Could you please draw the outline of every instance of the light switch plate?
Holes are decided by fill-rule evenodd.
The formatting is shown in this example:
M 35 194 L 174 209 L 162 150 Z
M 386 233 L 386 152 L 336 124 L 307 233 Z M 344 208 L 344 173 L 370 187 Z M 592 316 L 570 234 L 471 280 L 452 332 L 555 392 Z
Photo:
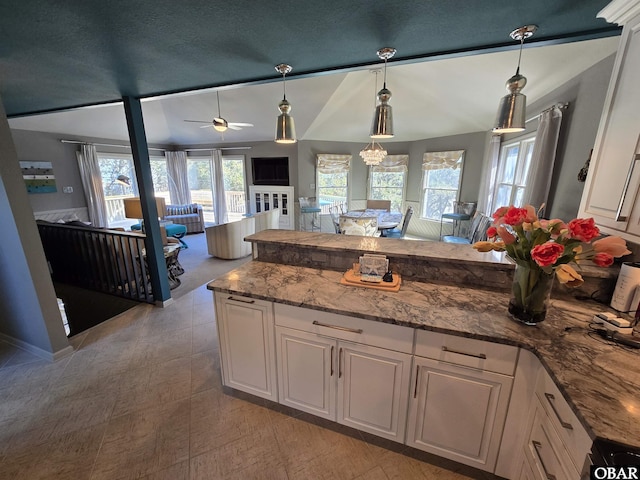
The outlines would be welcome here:
M 73 193 L 73 187 L 71 186 L 64 186 L 63 189 L 63 193 L 64 193 L 68 194 Z

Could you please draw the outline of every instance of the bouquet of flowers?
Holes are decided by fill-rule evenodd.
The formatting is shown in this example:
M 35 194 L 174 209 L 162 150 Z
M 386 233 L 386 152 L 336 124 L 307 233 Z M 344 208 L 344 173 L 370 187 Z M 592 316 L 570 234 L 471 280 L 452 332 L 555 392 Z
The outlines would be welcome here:
M 625 240 L 619 237 L 611 236 L 595 240 L 600 236 L 600 232 L 592 218 L 585 219 L 577 218 L 572 220 L 567 224 L 558 219 L 549 220 L 539 219 L 536 210 L 529 204 L 523 208 L 511 207 L 500 207 L 493 215 L 493 223 L 486 233 L 490 241 L 476 242 L 472 247 L 479 251 L 506 251 L 516 264 L 509 311 L 513 316 L 526 323 L 535 323 L 543 320 L 554 274 L 560 283 L 572 287 L 577 287 L 583 284 L 582 276 L 569 264 L 586 264 L 608 267 L 613 263 L 614 259 L 631 253 L 627 248 Z

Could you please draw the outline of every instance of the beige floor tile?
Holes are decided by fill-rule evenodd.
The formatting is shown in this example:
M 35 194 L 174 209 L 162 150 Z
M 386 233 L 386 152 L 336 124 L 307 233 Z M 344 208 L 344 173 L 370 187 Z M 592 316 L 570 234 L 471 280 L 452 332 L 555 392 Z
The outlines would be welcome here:
M 191 361 L 191 393 L 197 393 L 214 388 L 220 390 L 222 387 L 222 381 L 220 369 L 220 358 L 217 348 L 214 350 L 209 350 L 193 355 Z
M 139 366 L 144 364 L 149 365 L 178 358 L 190 357 L 192 354 L 192 329 L 189 327 L 167 332 L 156 333 L 149 332 L 138 341 L 135 346 L 133 352 L 133 361 L 135 365 Z
M 213 349 L 218 345 L 217 333 L 215 324 L 211 323 L 194 325 L 192 329 L 193 341 L 193 354 Z
M 265 407 L 226 395 L 218 390 L 212 389 L 193 395 L 191 406 L 191 427 L 190 452 L 192 457 L 211 450 L 219 448 L 224 445 L 250 435 L 259 435 L 264 429 L 271 433 L 271 418 L 268 411 Z
M 190 399 L 183 400 L 159 403 L 155 408 L 149 408 L 113 418 L 108 424 L 103 443 L 97 458 L 91 480 L 133 479 L 163 470 L 189 458 L 189 431 Z

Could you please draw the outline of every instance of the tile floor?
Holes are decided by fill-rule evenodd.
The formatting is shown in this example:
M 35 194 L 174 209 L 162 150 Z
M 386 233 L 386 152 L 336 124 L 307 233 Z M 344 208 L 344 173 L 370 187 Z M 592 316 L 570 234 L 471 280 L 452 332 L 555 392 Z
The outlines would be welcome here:
M 74 353 L 51 364 L 0 341 L 0 480 L 70 479 L 109 480 L 140 478 L 149 480 L 252 479 L 358 479 L 375 480 L 497 478 L 486 473 L 388 442 L 221 387 L 218 348 L 211 293 L 202 286 L 181 297 L 164 310 L 143 304 L 72 338 Z

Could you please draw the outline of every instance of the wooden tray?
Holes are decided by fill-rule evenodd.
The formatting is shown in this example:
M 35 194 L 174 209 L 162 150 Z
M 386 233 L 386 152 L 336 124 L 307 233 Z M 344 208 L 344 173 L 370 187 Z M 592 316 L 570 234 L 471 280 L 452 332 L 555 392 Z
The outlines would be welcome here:
M 340 279 L 340 283 L 344 285 L 356 286 L 394 292 L 400 291 L 401 278 L 398 273 L 393 272 L 393 282 L 382 282 L 378 283 L 364 282 L 360 280 L 360 276 L 354 273 L 353 269 L 350 269 L 344 273 L 342 278 Z

